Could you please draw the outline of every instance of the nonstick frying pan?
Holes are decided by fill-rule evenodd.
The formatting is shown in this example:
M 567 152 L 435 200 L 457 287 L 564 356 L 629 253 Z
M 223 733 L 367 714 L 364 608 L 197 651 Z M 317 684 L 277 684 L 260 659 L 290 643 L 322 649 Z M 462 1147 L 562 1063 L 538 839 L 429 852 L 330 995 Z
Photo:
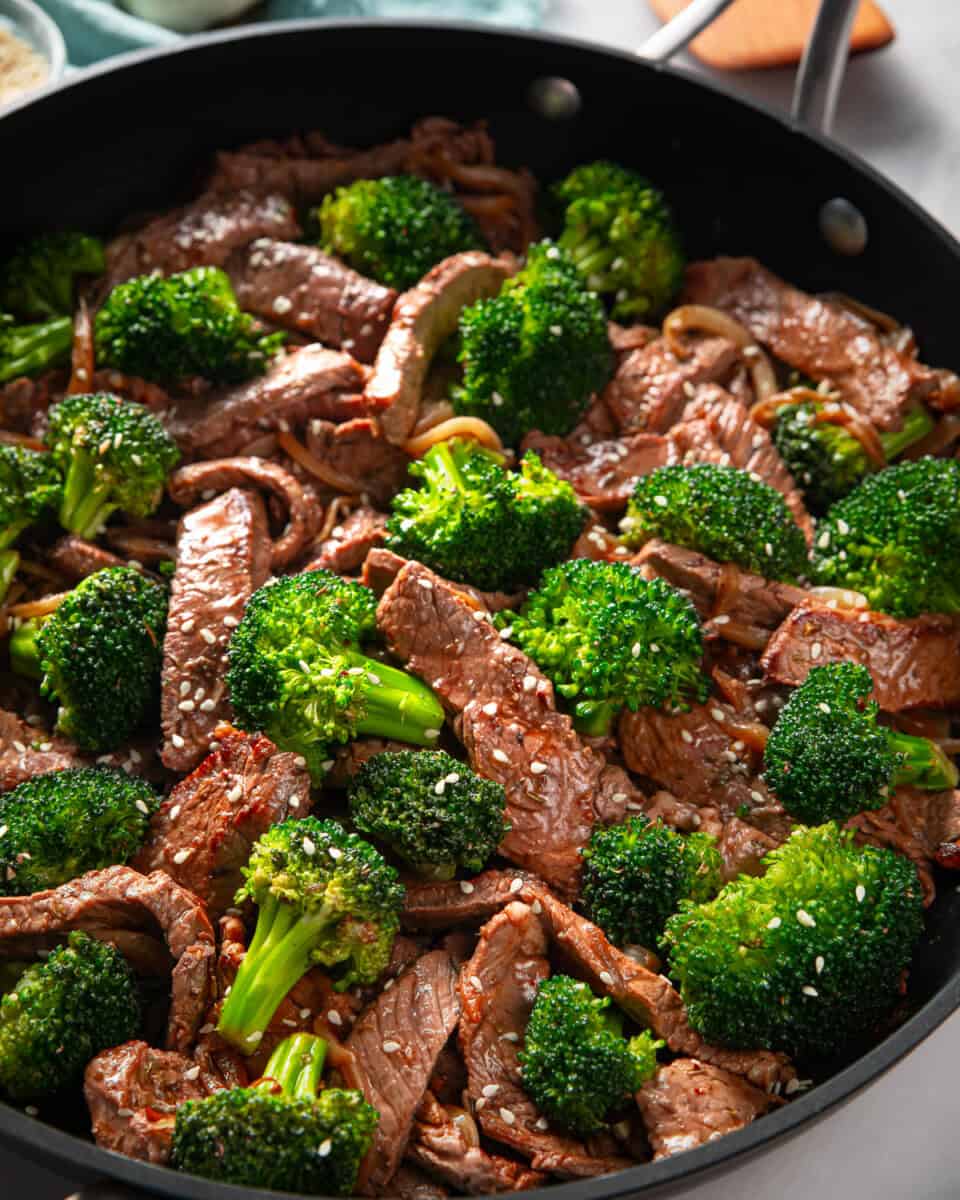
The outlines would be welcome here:
M 4 187 L 0 188 L 0 243 L 43 229 L 78 227 L 108 231 L 132 211 L 155 209 L 185 197 L 211 150 L 313 127 L 346 144 L 368 145 L 396 136 L 423 114 L 488 120 L 503 163 L 528 164 L 543 180 L 558 176 L 580 161 L 606 156 L 637 166 L 664 187 L 676 207 L 691 258 L 722 253 L 754 255 L 780 274 L 811 291 L 842 290 L 913 323 L 925 361 L 960 370 L 951 281 L 960 277 L 960 245 L 904 193 L 798 119 L 828 120 L 845 54 L 840 54 L 856 4 L 850 0 L 826 0 L 805 64 L 795 119 L 778 117 L 659 62 L 692 35 L 690 27 L 657 36 L 644 58 L 561 38 L 462 25 L 307 22 L 245 28 L 193 41 L 178 50 L 127 56 L 12 110 L 0 120 Z M 686 1154 L 605 1177 L 561 1184 L 531 1195 L 531 1200 L 603 1200 L 676 1186 L 774 1143 L 851 1096 L 917 1045 L 960 1004 L 960 895 L 945 877 L 910 976 L 911 1017 L 868 1054 L 835 1067 L 808 1092 L 744 1130 Z M 83 1200 L 152 1194 L 203 1200 L 251 1200 L 261 1192 L 198 1180 L 98 1149 L 90 1143 L 82 1104 L 35 1119 L 0 1103 L 0 1139 L 20 1152 L 85 1180 L 113 1181 L 83 1190 Z M 701 22 L 724 6 L 724 0 L 697 0 Z

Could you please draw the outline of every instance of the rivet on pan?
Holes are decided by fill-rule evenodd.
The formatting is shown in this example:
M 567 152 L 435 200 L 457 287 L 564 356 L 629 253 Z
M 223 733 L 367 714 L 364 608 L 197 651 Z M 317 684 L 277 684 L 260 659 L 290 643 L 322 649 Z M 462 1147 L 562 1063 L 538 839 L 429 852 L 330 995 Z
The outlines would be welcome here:
M 841 197 L 836 197 L 824 203 L 820 210 L 819 219 L 820 230 L 826 242 L 836 253 L 846 256 L 856 256 L 862 254 L 866 247 L 869 235 L 867 223 L 862 213 L 849 201 Z
M 582 101 L 579 90 L 570 80 L 559 77 L 542 77 L 533 81 L 528 90 L 528 104 L 541 116 L 554 120 L 562 120 L 572 118 L 578 114 L 582 106 Z

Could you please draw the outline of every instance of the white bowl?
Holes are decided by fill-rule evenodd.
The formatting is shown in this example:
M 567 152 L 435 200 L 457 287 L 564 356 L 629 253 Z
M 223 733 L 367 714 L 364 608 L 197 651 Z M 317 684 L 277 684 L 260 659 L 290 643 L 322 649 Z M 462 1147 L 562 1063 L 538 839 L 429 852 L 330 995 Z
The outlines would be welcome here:
M 124 8 L 139 17 L 183 34 L 197 32 L 217 23 L 231 19 L 254 7 L 258 0 L 121 0 Z
M 0 27 L 5 27 L 28 44 L 46 61 L 48 69 L 47 76 L 38 87 L 44 87 L 59 81 L 65 72 L 67 61 L 66 47 L 58 26 L 38 5 L 29 0 L 0 0 Z M 19 101 L 19 95 L 11 98 L 11 103 Z M 0 102 L 0 108 L 6 107 Z

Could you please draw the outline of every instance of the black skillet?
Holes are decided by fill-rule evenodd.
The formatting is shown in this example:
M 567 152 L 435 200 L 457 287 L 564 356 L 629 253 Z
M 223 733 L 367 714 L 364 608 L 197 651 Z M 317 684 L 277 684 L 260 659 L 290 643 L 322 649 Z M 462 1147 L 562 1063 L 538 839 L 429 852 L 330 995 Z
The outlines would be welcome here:
M 808 290 L 842 290 L 913 323 L 926 361 L 959 370 L 960 358 L 950 280 L 960 278 L 960 245 L 906 196 L 852 155 L 795 121 L 772 115 L 703 82 L 639 57 L 565 39 L 461 25 L 302 23 L 241 29 L 191 42 L 184 49 L 126 57 L 13 110 L 0 120 L 0 229 L 5 243 L 25 233 L 67 226 L 108 231 L 130 212 L 161 207 L 185 197 L 211 150 L 302 129 L 321 128 L 336 141 L 363 146 L 399 135 L 419 116 L 437 113 L 464 120 L 488 118 L 502 163 L 529 164 L 542 180 L 556 177 L 578 162 L 606 156 L 637 166 L 664 187 L 677 209 L 691 258 L 721 253 L 750 254 Z M 910 1019 L 861 1058 L 834 1064 L 810 1091 L 750 1127 L 689 1153 L 607 1177 L 566 1183 L 530 1195 L 532 1200 L 606 1200 L 656 1189 L 674 1190 L 701 1173 L 771 1145 L 851 1096 L 916 1046 L 960 1004 L 960 895 L 945 877 L 910 975 Z M 0 1103 L 0 1139 L 23 1154 L 85 1181 L 113 1181 L 83 1191 L 83 1200 L 156 1194 L 200 1200 L 249 1200 L 264 1193 L 198 1180 L 98 1149 L 87 1140 L 82 1105 L 34 1118 Z M 831 37 L 846 38 L 853 0 L 827 0 L 807 60 L 800 114 L 827 116 L 842 62 L 830 49 Z M 662 59 L 690 34 L 663 38 L 647 54 Z M 722 8 L 723 0 L 700 0 L 698 8 Z

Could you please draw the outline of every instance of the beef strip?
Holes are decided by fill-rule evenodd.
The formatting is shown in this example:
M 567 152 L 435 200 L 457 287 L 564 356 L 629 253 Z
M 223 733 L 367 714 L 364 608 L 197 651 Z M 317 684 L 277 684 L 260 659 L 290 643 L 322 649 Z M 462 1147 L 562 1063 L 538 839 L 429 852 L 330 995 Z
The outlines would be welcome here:
M 371 1149 L 362 1169 L 366 1194 L 382 1194 L 402 1158 L 417 1110 L 424 1096 L 438 1056 L 460 1017 L 460 1004 L 456 988 L 456 972 L 451 959 L 444 951 L 434 951 L 422 956 L 389 990 L 381 991 L 369 1009 L 357 1020 L 345 1046 L 354 1056 L 365 1097 L 381 1114 Z
M 59 735 L 46 732 L 43 728 L 29 724 L 17 715 L 4 709 L 0 709 L 0 793 L 11 790 L 32 776 L 86 765 L 90 762 L 71 741 Z
M 806 602 L 809 597 L 803 589 L 745 571 L 732 564 L 720 564 L 698 552 L 654 539 L 645 544 L 632 561 L 647 577 L 658 576 L 688 594 L 711 633 L 751 650 L 763 649 L 772 631 L 786 618 L 793 608 Z
M 884 343 L 874 330 L 835 304 L 812 297 L 787 284 L 751 258 L 720 258 L 690 265 L 687 272 L 685 296 L 688 301 L 721 309 L 736 319 L 777 358 L 817 380 L 829 379 L 842 397 L 882 430 L 900 429 L 904 410 L 938 387 L 935 373 Z
M 684 411 L 682 420 L 670 430 L 669 436 L 678 460 L 684 464 L 710 462 L 728 465 L 750 472 L 781 493 L 808 541 L 812 540 L 813 525 L 796 482 L 776 448 L 768 431 L 752 420 L 746 407 L 725 390 L 713 384 L 703 386 Z
M 458 716 L 459 735 L 476 772 L 505 786 L 510 827 L 499 852 L 518 865 L 536 870 L 549 884 L 567 895 L 576 890 L 581 864 L 579 851 L 588 839 L 597 815 L 595 804 L 605 760 L 580 740 L 567 716 L 556 711 L 552 685 L 524 653 L 502 640 L 491 624 L 452 587 L 419 563 L 407 562 L 381 600 L 377 620 L 391 650 L 433 689 L 449 713 Z
M 258 488 L 279 498 L 287 514 L 287 524 L 282 535 L 274 542 L 271 555 L 271 565 L 276 568 L 286 566 L 299 556 L 308 540 L 315 532 L 322 513 L 310 504 L 296 478 L 276 463 L 260 457 L 239 456 L 189 464 L 173 472 L 168 479 L 167 488 L 171 499 L 182 507 L 191 507 L 202 499 L 209 500 L 211 495 L 234 488 Z
M 226 265 L 241 307 L 289 330 L 308 335 L 310 339 L 350 352 L 359 362 L 372 363 L 381 341 L 398 293 L 357 273 L 337 259 L 312 246 L 262 238 L 234 254 Z
M 410 141 L 401 139 L 365 151 L 347 150 L 327 144 L 326 152 L 318 157 L 311 156 L 308 146 L 274 148 L 256 144 L 238 151 L 218 152 L 213 171 L 207 182 L 207 189 L 229 194 L 240 188 L 264 189 L 290 197 L 301 203 L 315 203 L 330 191 L 363 178 L 374 178 L 403 172 L 410 150 Z M 289 237 L 290 234 L 264 231 L 272 236 Z
M 761 1050 L 729 1050 L 707 1044 L 689 1024 L 682 999 L 665 976 L 654 973 L 612 945 L 599 928 L 574 912 L 548 892 L 542 892 L 533 906 L 562 958 L 598 992 L 609 996 L 639 1024 L 648 1027 L 676 1053 L 694 1056 L 742 1076 L 770 1092 L 796 1077 L 785 1055 Z
M 773 829 L 773 833 L 767 833 L 733 815 L 725 820 L 717 842 L 717 848 L 723 859 L 722 875 L 725 882 L 735 879 L 741 875 L 758 875 L 763 872 L 762 861 L 767 854 L 781 844 L 788 832 L 788 823 L 785 819 L 767 823 Z
M 693 704 L 687 712 L 668 713 L 652 708 L 641 708 L 637 712 L 623 711 L 618 727 L 621 749 L 629 769 L 649 778 L 679 798 L 699 806 L 717 808 L 723 820 L 745 812 L 747 821 L 773 836 L 785 831 L 785 816 L 759 776 L 766 726 L 739 718 L 730 705 L 712 698 L 705 704 Z
M 343 416 L 345 399 L 363 391 L 368 370 L 346 353 L 313 344 L 280 355 L 271 364 L 264 375 L 230 388 L 206 405 L 201 414 L 191 411 L 172 422 L 171 431 L 185 453 L 192 458 L 222 458 L 236 453 L 266 433 L 295 428 L 314 418 L 339 419 Z
M 468 1098 L 485 1134 L 529 1158 L 532 1168 L 567 1178 L 605 1174 L 631 1165 L 629 1159 L 594 1157 L 582 1142 L 549 1130 L 537 1107 L 523 1090 L 518 1051 L 539 985 L 550 975 L 546 939 L 540 919 L 529 905 L 514 901 L 484 925 L 476 951 L 462 969 L 460 987 L 463 1009 L 459 1038 L 468 1074 Z
M 623 326 L 613 321 L 608 321 L 608 336 L 612 347 L 615 353 L 622 356 L 633 350 L 642 348 L 660 336 L 660 331 L 656 328 L 650 326 L 640 325 Z
M 733 341 L 720 337 L 704 337 L 690 343 L 688 358 L 678 358 L 665 339 L 659 338 L 623 356 L 612 379 L 603 393 L 603 399 L 621 433 L 665 433 L 680 420 L 688 403 L 696 396 L 697 385 L 710 382 L 725 383 L 730 378 L 739 359 L 739 352 Z
M 446 1188 L 432 1179 L 419 1168 L 408 1163 L 403 1163 L 398 1169 L 391 1182 L 390 1193 L 396 1200 L 443 1200 L 449 1194 Z
M 461 1124 L 454 1121 L 450 1113 L 428 1091 L 418 1111 L 412 1137 L 407 1149 L 407 1158 L 431 1174 L 451 1185 L 461 1194 L 480 1195 L 526 1190 L 547 1183 L 546 1177 L 513 1160 L 488 1153 L 468 1137 Z
M 329 536 L 313 548 L 313 556 L 303 570 L 322 569 L 330 570 L 338 574 L 350 574 L 362 568 L 371 550 L 383 544 L 387 516 L 367 506 L 361 506 L 353 511 L 341 522 L 332 529 Z
M 124 950 L 124 932 L 141 931 L 155 937 L 158 931 L 175 962 L 171 982 L 171 1000 L 166 1039 L 168 1049 L 187 1051 L 212 995 L 215 950 L 213 932 L 202 902 L 160 870 L 145 876 L 126 866 L 114 866 L 98 871 L 91 871 L 57 888 L 28 896 L 0 897 L 0 957 L 8 959 L 30 958 L 58 944 L 67 932 L 81 929 L 102 940 L 119 942 L 119 949 Z
M 391 739 L 362 736 L 338 747 L 334 753 L 333 765 L 325 777 L 325 784 L 331 788 L 344 789 L 366 761 L 379 754 L 389 751 L 416 751 L 424 748 Z
M 111 567 L 125 565 L 126 560 L 96 544 L 69 533 L 59 538 L 47 552 L 49 565 L 72 581 L 79 581 L 101 570 Z
M 387 505 L 394 495 L 409 482 L 408 473 L 409 458 L 402 449 L 385 439 L 378 423 L 368 417 L 360 417 L 335 424 L 318 419 L 310 421 L 307 436 L 307 446 L 311 453 L 341 478 L 343 490 L 364 495 L 376 504 Z
M 220 917 L 231 904 L 253 844 L 269 827 L 290 817 L 304 817 L 310 808 L 310 780 L 297 755 L 278 752 L 277 747 L 264 735 L 243 733 L 226 726 L 215 730 L 220 749 L 209 755 L 191 775 L 178 784 L 151 821 L 147 838 L 133 864 L 140 871 L 162 870 L 205 901 L 212 918 Z
M 300 230 L 292 205 L 281 195 L 248 190 L 233 190 L 230 195 L 206 192 L 186 206 L 158 216 L 136 233 L 121 235 L 108 246 L 106 285 L 112 287 L 132 277 L 159 270 L 163 275 L 179 272 L 195 266 L 222 266 L 234 250 L 262 237 L 289 239 L 299 236 Z
M 380 410 L 384 433 L 389 441 L 400 445 L 411 435 L 418 416 L 424 384 L 432 359 L 443 342 L 456 330 L 461 310 L 479 299 L 496 295 L 512 271 L 507 263 L 480 252 L 471 251 L 454 255 L 435 265 L 414 288 L 402 294 L 395 306 L 391 322 L 379 350 L 365 396 L 374 409 Z
M 452 929 L 465 924 L 475 924 L 486 921 L 516 898 L 526 885 L 543 886 L 535 877 L 524 872 L 490 869 L 469 880 L 442 882 L 408 880 L 402 919 L 404 927 L 420 930 Z
M 615 534 L 609 531 L 597 518 L 584 529 L 571 549 L 570 558 L 588 558 L 595 561 L 614 561 L 627 558 L 630 553 Z
M 526 436 L 521 445 L 521 451 L 534 450 L 550 470 L 571 484 L 582 501 L 598 511 L 620 511 L 626 506 L 637 479 L 658 467 L 668 465 L 674 458 L 672 443 L 667 437 L 646 433 L 636 433 L 608 440 L 582 441 L 590 434 L 572 434 L 567 437 L 551 436 L 535 431 Z
M 658 1069 L 655 1077 L 642 1086 L 635 1096 L 656 1161 L 697 1147 L 744 1127 L 770 1110 L 777 1102 L 775 1098 L 726 1070 L 691 1058 L 681 1058 Z
M 177 544 L 177 563 L 173 579 L 163 660 L 161 712 L 165 743 L 160 757 L 168 768 L 184 773 L 193 769 L 206 752 L 215 727 L 231 717 L 225 677 L 226 650 L 234 628 L 238 625 L 248 598 L 267 580 L 271 551 L 264 507 L 258 494 L 233 488 L 188 513 L 180 521 Z
M 831 662 L 854 661 L 867 667 L 873 679 L 875 696 L 882 710 L 894 713 L 913 708 L 956 708 L 960 703 L 960 617 L 932 614 L 899 621 L 885 614 L 848 609 L 834 609 L 810 602 L 795 608 L 771 638 L 761 662 L 768 679 L 795 687 L 802 683 L 813 666 Z
M 170 1155 L 176 1108 L 185 1101 L 202 1099 L 223 1088 L 225 1084 L 215 1073 L 203 1070 L 183 1054 L 155 1049 L 142 1041 L 131 1041 L 98 1053 L 87 1065 L 84 1080 L 84 1095 L 90 1112 L 93 1137 L 98 1146 L 141 1160 L 158 1164 L 166 1164 Z
M 889 848 L 911 859 L 917 868 L 923 889 L 925 906 L 933 903 L 936 893 L 933 865 L 953 870 L 960 869 L 960 790 L 933 792 L 904 787 L 896 790 L 886 805 L 879 809 L 858 814 L 848 825 L 855 830 L 858 841 Z
M 392 584 L 408 560 L 384 547 L 376 547 L 369 553 L 364 563 L 363 583 L 381 597 Z M 519 607 L 527 596 L 526 590 L 514 593 L 481 591 L 467 584 L 446 580 L 442 580 L 445 586 L 455 591 L 475 610 L 486 610 L 489 614 Z

